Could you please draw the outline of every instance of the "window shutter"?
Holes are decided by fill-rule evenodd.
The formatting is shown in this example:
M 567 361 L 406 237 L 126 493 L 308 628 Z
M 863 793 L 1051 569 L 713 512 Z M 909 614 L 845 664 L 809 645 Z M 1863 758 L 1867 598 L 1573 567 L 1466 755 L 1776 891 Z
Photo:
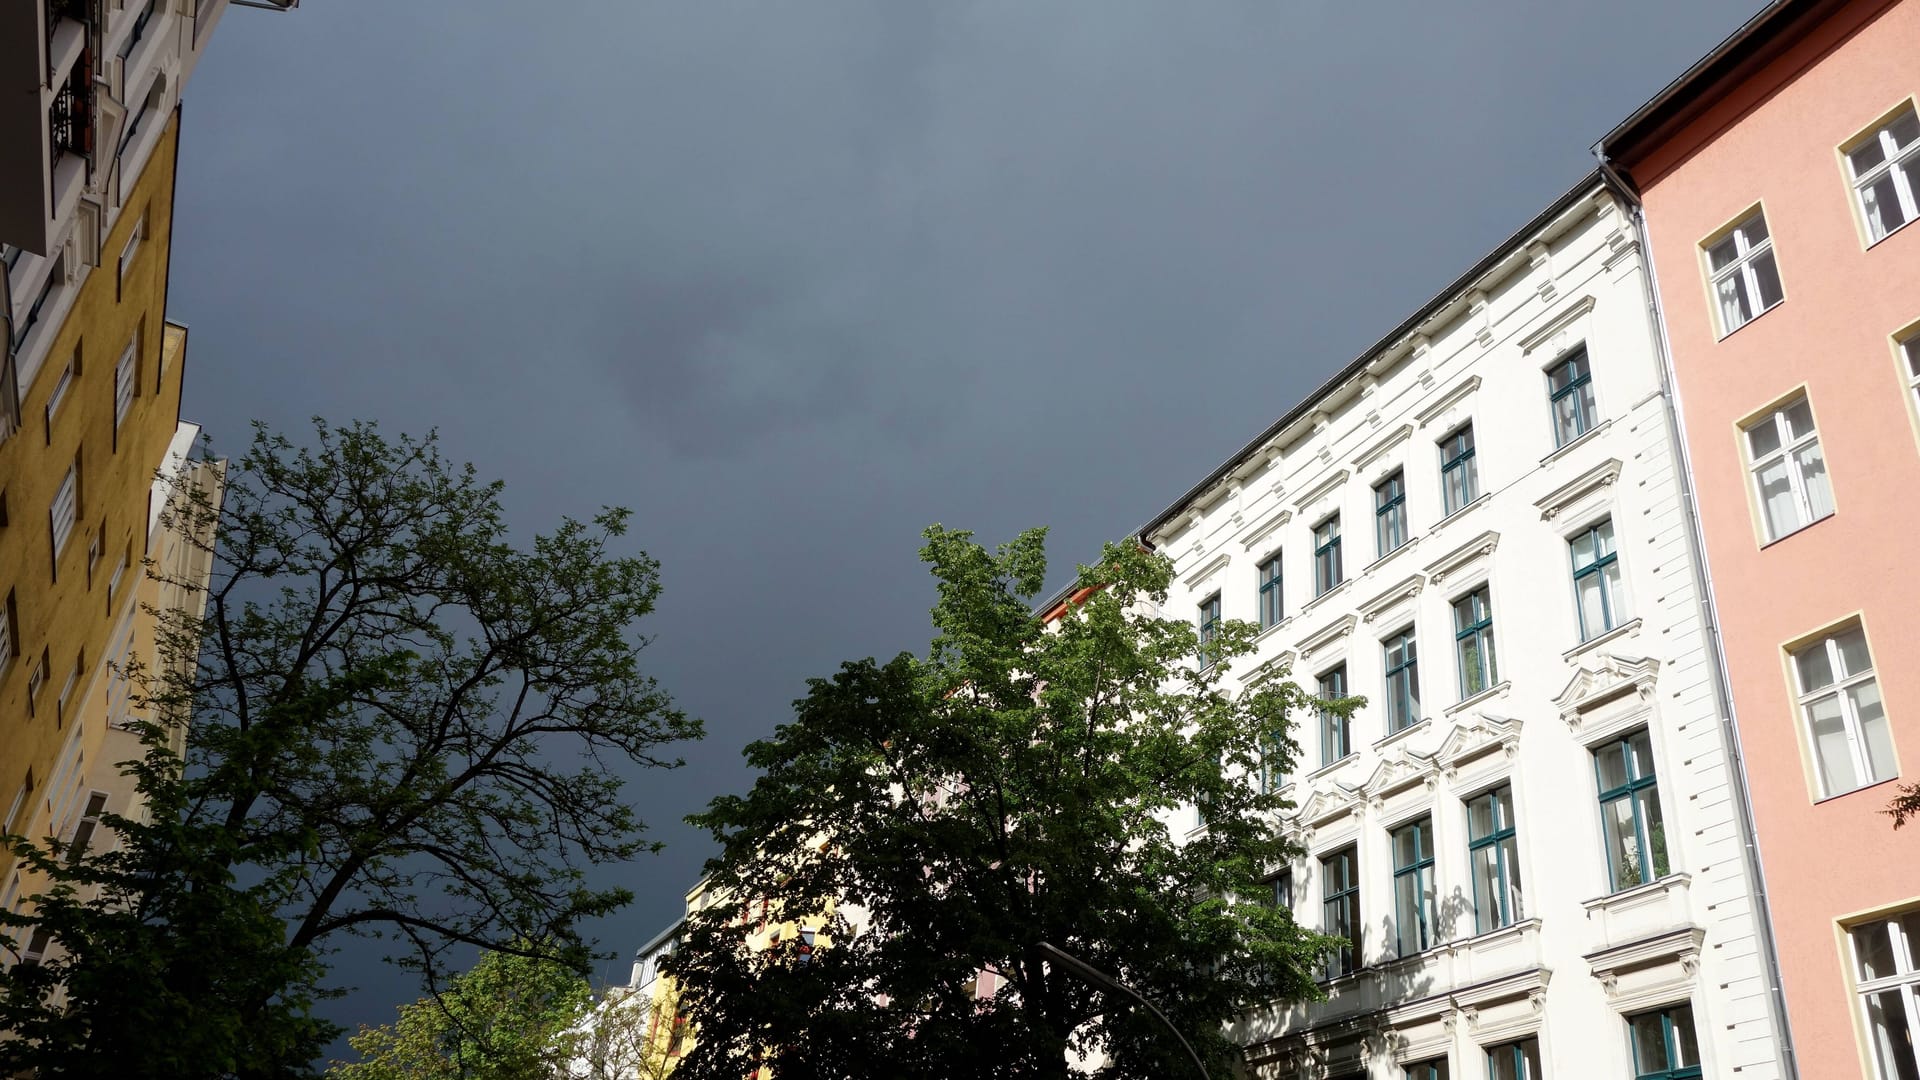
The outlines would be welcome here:
M 134 345 L 129 345 L 127 350 L 120 359 L 116 367 L 115 376 L 115 427 L 120 426 L 128 412 L 135 397 L 137 381 L 135 370 L 137 353 Z
M 60 553 L 75 524 L 77 509 L 77 467 L 70 468 L 54 499 L 50 512 L 52 532 L 53 548 L 56 555 Z

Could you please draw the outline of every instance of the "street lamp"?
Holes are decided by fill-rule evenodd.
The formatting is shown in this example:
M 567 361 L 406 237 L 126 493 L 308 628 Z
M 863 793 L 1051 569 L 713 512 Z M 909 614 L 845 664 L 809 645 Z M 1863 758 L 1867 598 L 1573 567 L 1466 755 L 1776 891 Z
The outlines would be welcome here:
M 1203 1080 L 1211 1079 L 1200 1057 L 1176 1026 L 1149 1000 L 1111 976 L 1046 942 L 1036 944 L 1036 950 L 1047 960 L 1059 966 L 1089 984 L 1108 992 L 1127 995 L 1144 1006 L 1172 1032 L 1193 1060 Z

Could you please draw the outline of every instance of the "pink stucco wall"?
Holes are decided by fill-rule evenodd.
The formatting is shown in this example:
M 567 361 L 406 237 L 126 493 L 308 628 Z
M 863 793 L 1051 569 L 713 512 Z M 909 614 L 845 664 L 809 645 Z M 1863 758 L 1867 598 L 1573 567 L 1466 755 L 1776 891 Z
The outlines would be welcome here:
M 1920 88 L 1920 0 L 1864 0 L 1850 5 L 1752 78 L 1728 89 L 1710 112 L 1629 167 L 1642 188 L 1670 337 L 1782 964 L 1788 1011 L 1805 1078 L 1870 1075 L 1856 1040 L 1853 999 L 1836 926 L 1848 916 L 1920 899 L 1920 830 L 1893 832 L 1883 810 L 1896 791 L 1890 782 L 1819 802 L 1810 749 L 1803 737 L 1783 645 L 1855 615 L 1867 629 L 1903 782 L 1920 782 L 1920 586 L 1920 428 L 1889 337 L 1920 320 L 1920 223 L 1867 248 L 1837 149 Z M 1833 516 L 1763 548 L 1738 423 L 1804 384 L 1815 415 L 1837 509 Z M 1763 201 L 1786 296 L 1785 302 L 1719 341 L 1698 245 L 1755 203 Z

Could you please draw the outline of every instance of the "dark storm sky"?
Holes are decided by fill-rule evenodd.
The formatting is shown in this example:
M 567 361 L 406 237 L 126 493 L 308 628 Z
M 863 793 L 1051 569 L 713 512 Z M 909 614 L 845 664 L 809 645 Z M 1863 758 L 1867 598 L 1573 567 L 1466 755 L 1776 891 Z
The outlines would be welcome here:
M 1081 0 L 1077 3 L 808 0 L 312 0 L 289 16 L 231 8 L 186 94 L 170 315 L 192 326 L 185 413 L 237 452 L 254 417 L 290 430 L 314 414 L 442 433 L 448 452 L 506 480 L 515 527 L 530 531 L 610 503 L 637 509 L 633 541 L 662 561 L 665 590 L 645 662 L 710 732 L 678 773 L 635 776 L 631 797 L 669 847 L 663 856 L 603 874 L 639 893 L 631 912 L 598 928 L 602 943 L 625 954 L 675 916 L 710 847 L 679 818 L 748 781 L 738 751 L 784 718 L 806 679 L 849 658 L 925 647 L 931 590 L 915 556 L 920 528 L 937 521 L 999 540 L 1030 524 L 1053 526 L 1054 579 L 1151 515 L 1591 168 L 1588 145 L 1754 12 L 1760 0 Z M 383 1020 L 413 990 L 356 959 L 342 969 L 364 988 L 333 1008 L 342 1021 Z

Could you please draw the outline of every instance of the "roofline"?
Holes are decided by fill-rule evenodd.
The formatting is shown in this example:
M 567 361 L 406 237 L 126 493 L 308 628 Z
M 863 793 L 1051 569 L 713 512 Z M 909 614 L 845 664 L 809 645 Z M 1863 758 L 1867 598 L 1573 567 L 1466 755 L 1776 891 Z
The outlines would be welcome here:
M 1594 144 L 1594 153 L 1604 159 L 1617 156 L 1620 148 L 1633 152 L 1661 133 L 1693 119 L 1704 105 L 1701 99 L 1719 85 L 1748 73 L 1750 69 L 1772 60 L 1779 50 L 1797 40 L 1790 32 L 1808 20 L 1820 20 L 1853 0 L 1773 0 Z
M 682 916 L 636 950 L 635 954 L 636 960 L 650 953 L 682 929 L 686 921 L 686 917 Z
M 1346 365 L 1175 501 L 1136 531 L 1135 536 L 1152 550 L 1151 535 L 1282 431 L 1312 411 L 1321 400 L 1363 372 L 1377 358 L 1437 313 L 1534 234 L 1603 185 L 1601 171 L 1596 168 L 1447 286 L 1405 320 Z

